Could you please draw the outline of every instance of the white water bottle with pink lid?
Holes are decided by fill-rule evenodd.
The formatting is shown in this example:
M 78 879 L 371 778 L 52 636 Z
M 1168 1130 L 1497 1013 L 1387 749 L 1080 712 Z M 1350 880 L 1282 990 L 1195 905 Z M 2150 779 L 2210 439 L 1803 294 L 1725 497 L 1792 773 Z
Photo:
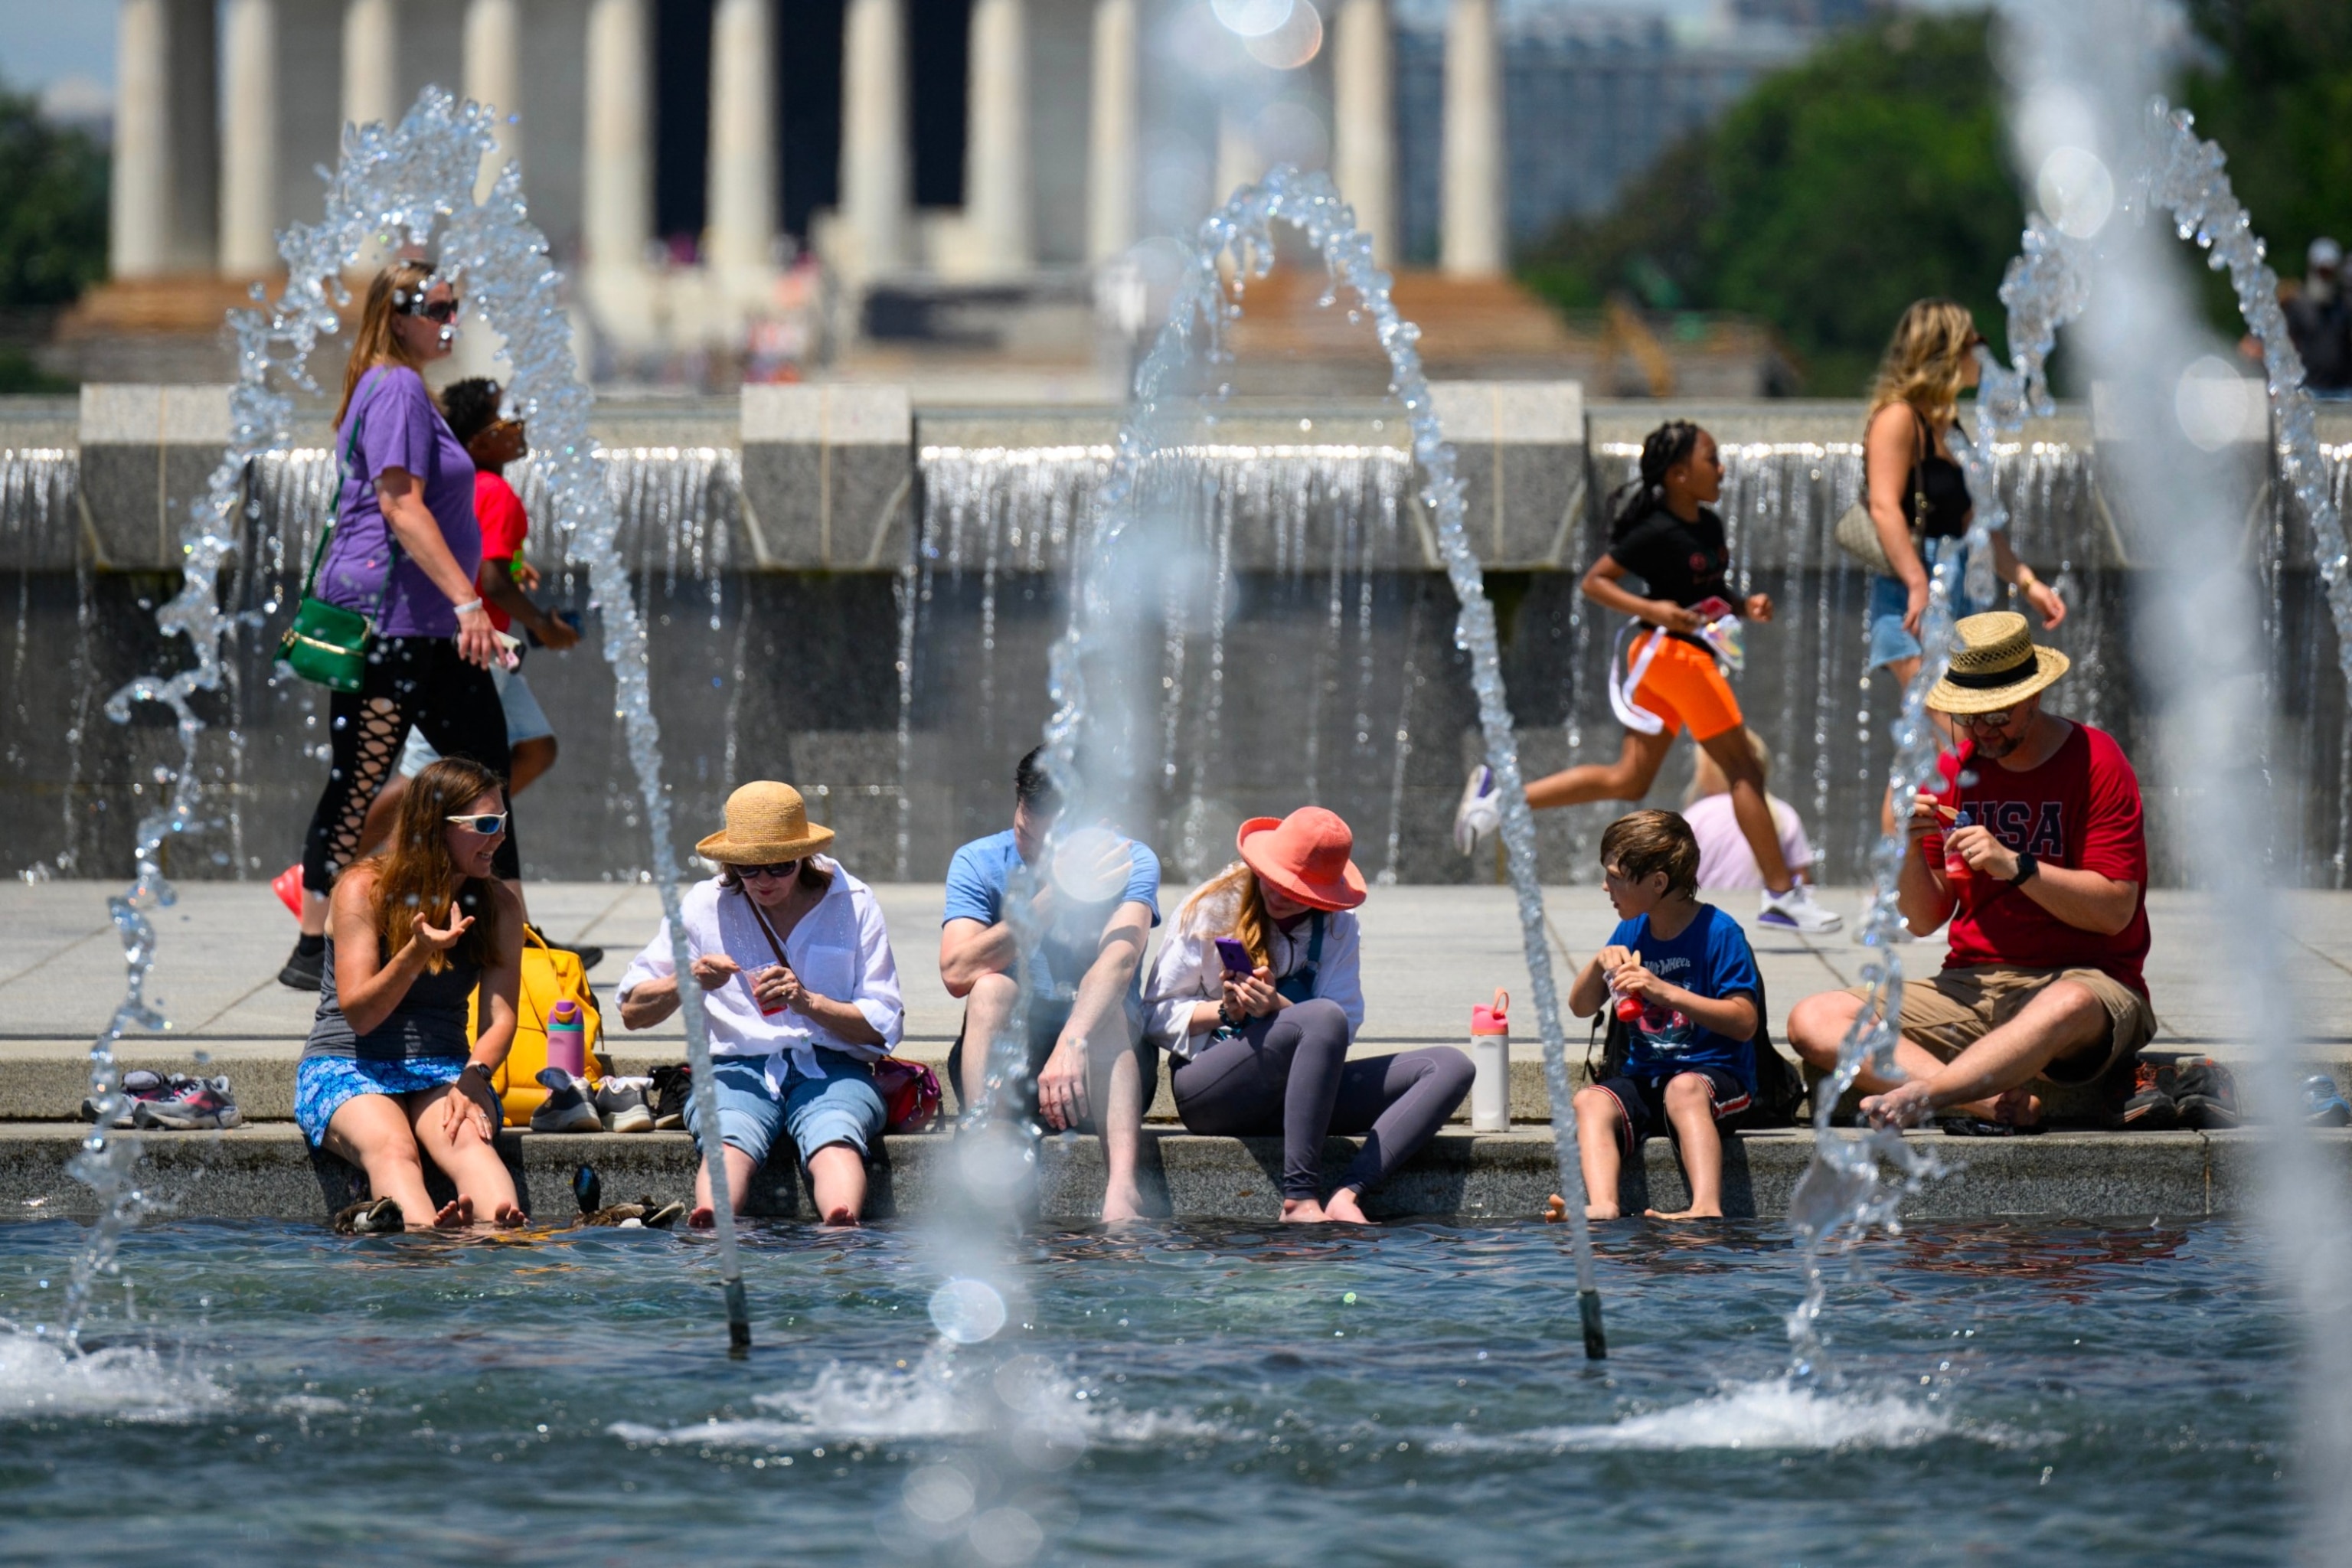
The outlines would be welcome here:
M 1474 1005 L 1470 1031 L 1469 1053 L 1475 1067 L 1470 1100 L 1472 1130 L 1475 1132 L 1501 1132 L 1509 1131 L 1509 1041 L 1507 1017 L 1508 992 L 1497 988 L 1492 1005 Z
M 584 1016 L 577 1002 L 569 996 L 558 1000 L 549 1011 L 546 1032 L 548 1065 L 564 1071 L 576 1079 L 585 1076 Z

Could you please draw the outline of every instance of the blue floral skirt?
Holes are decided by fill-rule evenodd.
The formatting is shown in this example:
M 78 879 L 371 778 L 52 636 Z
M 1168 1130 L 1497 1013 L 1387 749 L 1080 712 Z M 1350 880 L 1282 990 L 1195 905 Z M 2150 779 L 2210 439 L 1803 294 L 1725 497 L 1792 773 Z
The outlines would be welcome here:
M 466 1057 L 419 1058 L 397 1061 L 319 1056 L 302 1058 L 298 1066 L 294 1117 L 311 1145 L 321 1146 L 334 1112 L 350 1100 L 362 1095 L 379 1094 L 392 1097 L 454 1083 L 465 1069 Z

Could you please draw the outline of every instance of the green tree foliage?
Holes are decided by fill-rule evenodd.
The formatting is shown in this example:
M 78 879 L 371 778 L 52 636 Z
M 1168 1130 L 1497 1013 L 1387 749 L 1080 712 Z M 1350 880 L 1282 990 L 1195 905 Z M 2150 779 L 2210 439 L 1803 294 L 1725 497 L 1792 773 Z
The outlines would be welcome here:
M 2199 132 L 2224 148 L 2234 189 L 2269 244 L 2273 264 L 2286 277 L 2299 276 L 2307 242 L 2323 234 L 2352 244 L 2352 6 L 2344 0 L 2190 0 L 2191 24 L 2213 51 L 2204 68 L 2192 70 L 2183 84 L 2182 101 L 2197 114 Z
M 0 89 L 0 309 L 20 310 L 67 305 L 106 273 L 109 161 L 93 139 L 80 131 L 56 128 L 40 120 L 34 100 Z
M 1566 307 L 1588 307 L 1622 289 L 1654 307 L 1723 310 L 1751 314 L 1775 328 L 1798 358 L 1805 391 L 1821 395 L 1858 395 L 1902 308 L 1922 295 L 1948 295 L 1968 303 L 1998 349 L 2003 315 L 1996 295 L 2002 269 L 2015 251 L 2024 213 L 2006 161 L 2000 87 L 1988 53 L 1985 16 L 1891 14 L 1839 38 L 1792 68 L 1769 77 L 1718 122 L 1670 151 L 1600 219 L 1569 223 L 1529 261 L 1526 280 Z

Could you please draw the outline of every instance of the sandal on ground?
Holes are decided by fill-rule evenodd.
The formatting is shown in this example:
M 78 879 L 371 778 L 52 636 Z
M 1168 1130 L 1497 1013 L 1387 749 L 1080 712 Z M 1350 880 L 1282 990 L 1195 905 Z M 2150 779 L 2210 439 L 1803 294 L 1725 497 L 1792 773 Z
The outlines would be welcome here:
M 394 1200 L 386 1197 L 353 1203 L 333 1215 L 333 1228 L 338 1234 L 359 1236 L 387 1234 L 405 1229 L 404 1215 Z
M 1962 1137 L 2001 1138 L 2040 1135 L 2047 1130 L 2043 1123 L 2021 1124 L 1992 1121 L 1975 1117 L 1938 1118 L 1934 1124 L 1937 1130 L 1948 1136 Z

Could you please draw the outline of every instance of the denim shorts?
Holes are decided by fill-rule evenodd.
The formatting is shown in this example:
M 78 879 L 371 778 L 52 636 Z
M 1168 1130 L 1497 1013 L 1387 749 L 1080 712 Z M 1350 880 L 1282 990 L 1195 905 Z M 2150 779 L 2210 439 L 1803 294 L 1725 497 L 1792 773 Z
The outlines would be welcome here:
M 555 731 L 520 670 L 509 671 L 494 668 L 490 673 L 499 691 L 509 749 L 528 741 L 551 737 Z M 439 759 L 440 753 L 425 736 L 421 727 L 411 727 L 399 763 L 400 775 L 412 779 L 426 766 Z
M 782 1090 L 770 1085 L 767 1058 L 721 1057 L 714 1059 L 712 1076 L 723 1142 L 764 1165 L 780 1133 L 790 1138 L 805 1166 L 809 1153 L 831 1144 L 845 1144 L 865 1156 L 886 1125 L 886 1110 L 870 1068 L 864 1061 L 839 1052 L 817 1049 L 814 1055 L 820 1076 L 811 1077 L 793 1070 L 785 1058 L 776 1063 Z M 688 1130 L 699 1135 L 698 1106 L 689 1094 L 687 1116 Z
M 319 1056 L 303 1058 L 298 1065 L 294 1114 L 299 1127 L 312 1146 L 321 1146 L 333 1115 L 349 1100 L 369 1093 L 393 1097 L 455 1083 L 465 1068 L 467 1057 L 414 1058 L 401 1061 Z
M 1868 646 L 1867 669 L 1875 670 L 1898 660 L 1921 658 L 1924 652 L 1919 641 L 1904 625 L 1908 593 L 1898 578 L 1874 574 L 1871 581 L 1867 613 Z M 1951 611 L 1956 619 L 1990 610 L 1994 605 L 1976 603 L 1969 596 L 1966 584 L 1968 559 L 1965 539 L 1929 539 L 1923 542 L 1923 563 L 1931 574 L 1948 552 L 1957 563 Z

